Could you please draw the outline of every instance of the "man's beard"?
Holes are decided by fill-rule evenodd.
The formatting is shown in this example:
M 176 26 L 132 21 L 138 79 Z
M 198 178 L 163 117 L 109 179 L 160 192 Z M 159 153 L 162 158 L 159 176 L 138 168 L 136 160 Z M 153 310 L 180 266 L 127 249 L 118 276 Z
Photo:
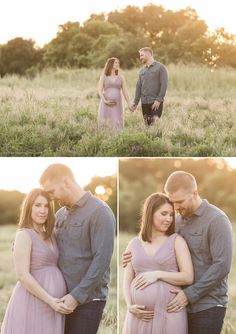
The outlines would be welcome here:
M 65 200 L 61 199 L 60 200 L 56 200 L 56 201 L 60 207 L 68 206 L 68 204 Z
M 193 211 L 191 209 L 187 208 L 180 210 L 178 210 L 178 212 L 183 219 L 185 219 L 189 217 L 192 213 Z

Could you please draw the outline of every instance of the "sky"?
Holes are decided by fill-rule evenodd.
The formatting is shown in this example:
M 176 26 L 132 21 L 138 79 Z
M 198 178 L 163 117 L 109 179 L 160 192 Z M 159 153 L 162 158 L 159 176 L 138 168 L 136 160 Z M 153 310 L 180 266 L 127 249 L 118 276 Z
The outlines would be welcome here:
M 113 175 L 117 174 L 118 162 L 117 158 L 69 158 L 25 158 L 0 158 L 0 189 L 9 190 L 17 190 L 26 193 L 36 187 L 40 187 L 38 181 L 44 169 L 53 163 L 61 163 L 65 164 L 72 169 L 76 179 L 81 186 L 83 187 L 89 183 L 92 177 L 96 175 L 101 176 Z M 231 168 L 236 169 L 236 158 L 218 158 L 225 160 Z
M 118 163 L 116 158 L 0 158 L 0 189 L 9 190 L 17 190 L 26 193 L 36 187 L 40 187 L 38 181 L 43 171 L 52 163 L 61 163 L 65 164 L 72 169 L 73 172 L 78 183 L 83 187 L 89 183 L 92 177 L 96 175 L 101 176 L 113 175 L 117 173 L 117 167 Z
M 233 158 L 223 158 L 228 164 L 231 168 L 236 169 L 236 158 L 235 157 Z
M 210 29 L 213 30 L 219 27 L 225 27 L 226 31 L 232 34 L 236 34 L 235 5 L 235 0 L 214 1 L 198 0 L 162 0 L 158 1 L 154 0 L 103 0 L 99 1 L 89 0 L 84 1 L 78 0 L 69 0 L 65 1 L 61 0 L 34 0 L 3 0 L 1 4 L 0 19 L 0 44 L 6 43 L 7 41 L 16 37 L 31 38 L 36 41 L 37 46 L 42 46 L 56 36 L 59 25 L 71 21 L 76 21 L 83 23 L 92 13 L 109 12 L 116 9 L 120 9 L 124 8 L 128 5 L 133 5 L 141 7 L 149 3 L 157 5 L 161 5 L 166 9 L 177 10 L 189 6 L 195 9 L 201 19 L 205 20 Z

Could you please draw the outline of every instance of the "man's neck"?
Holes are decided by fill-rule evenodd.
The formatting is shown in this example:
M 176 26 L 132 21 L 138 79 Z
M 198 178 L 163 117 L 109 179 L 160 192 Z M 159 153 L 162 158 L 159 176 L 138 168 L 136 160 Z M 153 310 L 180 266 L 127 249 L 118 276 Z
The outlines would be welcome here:
M 153 64 L 154 60 L 153 56 L 152 58 L 151 58 L 147 61 L 146 66 L 148 66 L 148 67 Z
M 79 188 L 80 189 L 76 189 L 71 196 L 70 201 L 70 208 L 71 208 L 83 197 L 86 192 L 86 191 L 83 190 Z
M 198 197 L 196 202 L 194 206 L 194 212 L 200 207 L 202 203 L 202 199 L 199 197 Z
M 184 218 L 187 219 L 194 214 L 201 205 L 202 203 L 202 199 L 199 197 L 198 197 L 195 204 L 194 203 L 193 211 L 186 217 Z

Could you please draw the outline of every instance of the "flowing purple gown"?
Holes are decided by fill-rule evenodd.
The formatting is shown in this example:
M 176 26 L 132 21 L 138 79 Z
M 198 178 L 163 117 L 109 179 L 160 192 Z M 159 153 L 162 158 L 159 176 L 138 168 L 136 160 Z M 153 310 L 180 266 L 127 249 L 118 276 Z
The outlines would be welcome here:
M 100 102 L 98 113 L 98 117 L 99 123 L 104 123 L 108 124 L 112 128 L 124 128 L 124 116 L 122 98 L 121 94 L 122 80 L 121 76 L 119 74 L 114 80 L 109 76 L 104 75 L 103 88 L 103 93 L 106 100 L 114 100 L 115 104 L 111 106 L 105 104 L 102 99 Z
M 50 306 L 28 292 L 18 280 L 7 307 L 1 330 L 1 334 L 63 334 L 65 318 L 64 316 L 54 311 Z M 33 229 L 24 229 L 30 236 L 32 240 L 32 245 L 30 269 L 30 273 L 47 292 L 58 299 L 66 294 L 66 287 L 64 279 L 60 271 L 57 266 L 58 255 L 59 255 L 57 246 L 55 242 L 53 242 L 53 250 L 41 239 Z
M 127 311 L 123 334 L 129 334 L 133 333 L 138 334 L 171 334 L 175 333 L 180 334 L 187 334 L 187 316 L 186 309 L 173 313 L 168 313 L 166 310 L 168 302 L 173 299 L 174 295 L 169 291 L 172 289 L 177 287 L 162 281 L 158 281 L 141 290 L 135 289 L 134 285 L 131 282 L 131 298 L 133 304 L 145 305 L 147 310 L 154 310 L 154 318 L 149 322 L 144 322 L 136 317 L 128 311 Z M 162 271 L 177 272 L 178 268 L 175 253 L 174 245 L 177 234 L 175 233 L 168 237 L 168 238 L 160 248 L 159 247 L 153 256 L 147 255 L 139 237 L 135 237 L 131 242 L 132 260 L 132 265 L 135 272 L 135 276 L 147 271 L 162 270 Z

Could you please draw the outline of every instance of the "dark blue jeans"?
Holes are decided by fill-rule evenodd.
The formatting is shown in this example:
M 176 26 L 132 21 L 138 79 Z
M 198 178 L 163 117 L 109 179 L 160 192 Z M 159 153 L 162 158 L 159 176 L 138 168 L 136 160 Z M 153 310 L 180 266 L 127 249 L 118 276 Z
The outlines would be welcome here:
M 105 305 L 106 301 L 91 301 L 91 302 L 78 306 L 71 314 L 66 316 L 65 334 L 96 334 L 100 323 Z
M 222 307 L 213 307 L 199 312 L 193 313 L 189 313 L 188 316 L 188 334 L 220 334 L 223 325 L 223 321 L 225 316 L 226 310 L 226 308 Z
M 154 104 L 142 104 L 142 111 L 145 124 L 149 126 L 150 125 L 153 123 L 154 123 L 156 117 L 161 117 L 163 109 L 163 102 L 161 102 L 157 110 L 153 111 L 152 109 L 152 105 Z

